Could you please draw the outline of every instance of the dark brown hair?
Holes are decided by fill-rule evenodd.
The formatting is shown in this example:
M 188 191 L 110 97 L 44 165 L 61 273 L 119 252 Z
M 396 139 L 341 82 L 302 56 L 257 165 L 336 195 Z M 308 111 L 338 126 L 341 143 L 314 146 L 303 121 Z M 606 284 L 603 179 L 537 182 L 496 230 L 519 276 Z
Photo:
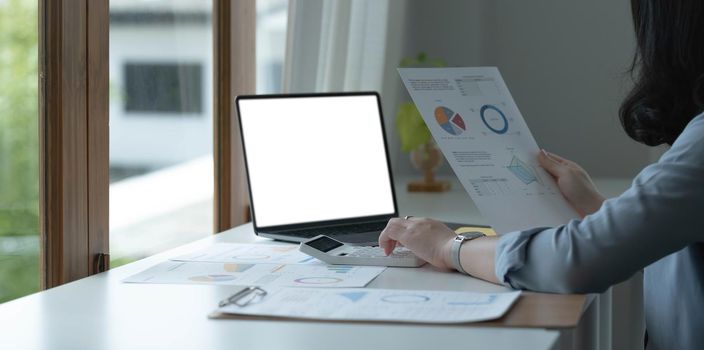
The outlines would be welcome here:
M 627 134 L 635 140 L 652 146 L 665 143 L 671 145 L 680 134 L 688 122 L 704 110 L 704 0 L 632 0 L 631 2 L 637 45 L 636 52 L 631 70 L 634 81 L 634 88 L 623 102 L 619 111 L 621 123 Z

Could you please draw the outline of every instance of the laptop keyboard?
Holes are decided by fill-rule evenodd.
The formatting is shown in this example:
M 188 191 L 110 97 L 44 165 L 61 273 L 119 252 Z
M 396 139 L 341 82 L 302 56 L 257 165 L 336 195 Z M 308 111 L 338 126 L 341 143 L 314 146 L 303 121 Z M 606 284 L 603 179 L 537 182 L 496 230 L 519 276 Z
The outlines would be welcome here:
M 368 232 L 373 231 L 382 231 L 388 223 L 383 221 L 381 222 L 377 222 L 365 223 L 341 226 L 327 227 L 316 228 L 294 231 L 290 231 L 286 232 L 301 237 L 310 238 L 322 234 L 329 235 L 333 235 Z

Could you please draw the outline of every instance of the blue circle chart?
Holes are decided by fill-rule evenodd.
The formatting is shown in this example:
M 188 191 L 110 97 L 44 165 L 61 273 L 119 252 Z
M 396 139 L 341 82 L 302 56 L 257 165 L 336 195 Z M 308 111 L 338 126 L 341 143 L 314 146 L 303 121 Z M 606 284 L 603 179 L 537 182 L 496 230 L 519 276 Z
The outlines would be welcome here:
M 421 303 L 426 302 L 430 300 L 430 298 L 424 295 L 414 294 L 397 294 L 393 295 L 388 295 L 381 298 L 381 301 L 389 303 L 398 304 Z
M 316 285 L 327 284 L 333 284 L 338 283 L 343 281 L 342 279 L 334 277 L 303 277 L 294 280 L 295 283 L 304 284 L 312 284 Z
M 480 112 L 481 118 L 486 127 L 495 133 L 499 134 L 503 134 L 507 132 L 509 123 L 504 113 L 500 109 L 495 106 L 491 105 L 485 105 L 481 107 Z M 502 123 L 503 121 L 503 126 L 499 128 L 491 125 L 487 120 L 486 112 L 490 110 L 495 112 L 500 116 Z

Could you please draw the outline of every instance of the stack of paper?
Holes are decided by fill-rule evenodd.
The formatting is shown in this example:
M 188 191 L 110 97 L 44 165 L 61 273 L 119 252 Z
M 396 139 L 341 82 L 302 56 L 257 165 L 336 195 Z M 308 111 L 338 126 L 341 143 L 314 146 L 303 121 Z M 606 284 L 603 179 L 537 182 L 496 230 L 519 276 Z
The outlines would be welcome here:
M 198 284 L 313 287 L 336 288 L 364 287 L 383 271 L 386 267 L 329 265 L 299 252 L 296 245 L 239 244 L 233 243 L 221 243 L 159 264 L 128 278 L 123 282 L 132 283 Z
M 324 263 L 306 254 L 302 253 L 298 250 L 298 245 L 290 244 L 253 244 L 231 243 L 218 243 L 197 251 L 171 259 L 177 261 L 216 262 L 226 263 L 271 264 L 313 264 L 324 265 Z

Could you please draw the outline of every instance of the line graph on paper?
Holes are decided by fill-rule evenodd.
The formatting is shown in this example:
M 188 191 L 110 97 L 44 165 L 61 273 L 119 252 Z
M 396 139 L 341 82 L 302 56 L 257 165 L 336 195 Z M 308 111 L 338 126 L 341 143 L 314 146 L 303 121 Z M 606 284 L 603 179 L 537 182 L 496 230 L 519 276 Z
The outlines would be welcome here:
M 542 181 L 539 176 L 534 166 L 530 165 L 519 158 L 514 155 L 510 163 L 506 168 L 517 178 L 525 184 L 527 185 L 536 182 L 542 184 Z

